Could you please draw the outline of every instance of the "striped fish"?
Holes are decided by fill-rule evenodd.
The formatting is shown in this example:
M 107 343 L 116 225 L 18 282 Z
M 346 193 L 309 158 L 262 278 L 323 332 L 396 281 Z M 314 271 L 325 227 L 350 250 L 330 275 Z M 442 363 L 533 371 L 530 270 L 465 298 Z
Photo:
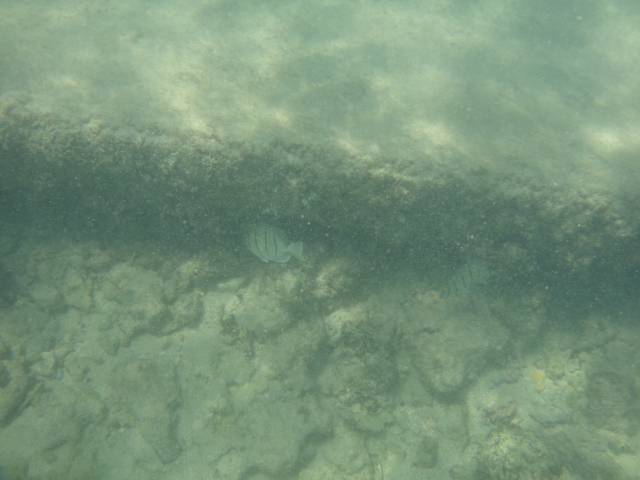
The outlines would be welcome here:
M 300 261 L 302 258 L 303 242 L 298 242 L 290 243 L 285 232 L 276 227 L 265 225 L 257 225 L 249 228 L 245 235 L 245 244 L 249 250 L 259 258 L 265 262 L 273 261 L 283 263 L 288 261 L 292 255 Z
M 486 260 L 475 258 L 470 258 L 467 263 L 457 270 L 447 283 L 444 289 L 444 296 L 454 296 L 464 294 L 469 294 L 473 293 L 474 287 L 484 283 L 492 276 L 490 265 Z

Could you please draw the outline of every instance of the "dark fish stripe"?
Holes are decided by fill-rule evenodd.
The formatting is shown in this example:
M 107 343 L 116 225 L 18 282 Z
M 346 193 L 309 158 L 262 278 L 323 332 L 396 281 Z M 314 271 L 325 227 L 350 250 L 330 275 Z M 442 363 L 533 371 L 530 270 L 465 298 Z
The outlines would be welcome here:
M 262 256 L 266 258 L 267 258 L 268 254 L 268 250 L 266 241 L 267 231 L 266 227 L 258 227 L 257 234 L 257 244 L 263 247 L 259 250 Z M 260 251 L 264 248 L 264 252 Z
M 274 249 L 274 254 L 273 259 L 278 258 L 278 242 L 275 233 L 273 231 L 271 236 L 273 241 Z
M 460 278 L 462 285 L 464 288 L 468 288 L 468 287 L 467 283 L 471 284 L 471 272 L 468 265 L 466 265 L 460 273 Z M 469 282 L 467 282 L 467 274 L 469 277 Z
M 272 256 L 270 252 L 270 241 L 269 241 L 271 237 L 272 236 L 270 231 L 267 227 L 263 227 L 262 234 L 263 239 L 262 246 L 264 250 L 264 254 L 266 258 L 271 259 L 272 259 Z
M 257 228 L 255 228 L 251 233 L 251 239 L 252 247 L 254 251 L 256 254 L 260 254 L 257 241 Z
M 278 241 L 276 233 L 273 231 L 270 232 L 270 236 L 273 252 L 273 257 L 271 257 L 275 259 L 278 258 L 277 251 L 278 253 Z
M 273 246 L 275 245 L 275 241 L 273 233 L 268 228 L 264 228 L 264 245 L 267 256 L 271 259 L 275 258 L 269 250 L 273 250 Z
M 266 258 L 265 254 L 262 250 L 260 246 L 261 227 L 256 227 L 256 228 L 254 232 L 254 239 L 256 251 L 261 257 Z M 263 232 L 266 233 L 266 229 L 262 228 Z

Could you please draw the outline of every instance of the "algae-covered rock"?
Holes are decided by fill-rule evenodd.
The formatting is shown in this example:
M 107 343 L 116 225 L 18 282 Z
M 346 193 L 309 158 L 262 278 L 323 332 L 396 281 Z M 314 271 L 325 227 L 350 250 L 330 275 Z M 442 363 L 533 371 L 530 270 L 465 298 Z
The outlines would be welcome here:
M 411 332 L 406 339 L 411 351 L 412 361 L 425 383 L 436 393 L 442 396 L 450 396 L 458 393 L 476 379 L 488 365 L 501 360 L 509 338 L 507 329 L 487 312 L 446 307 L 436 308 L 415 303 L 406 309 Z
M 435 467 L 438 462 L 439 441 L 435 438 L 427 435 L 422 438 L 417 447 L 416 452 L 416 460 L 415 465 L 419 468 L 430 469 Z
M 24 401 L 29 390 L 31 383 L 25 367 L 18 360 L 0 359 L 0 426 L 4 425 L 12 420 L 21 405 Z
M 65 298 L 57 287 L 49 283 L 43 282 L 38 282 L 29 287 L 29 293 L 33 301 L 39 308 L 48 313 L 59 313 L 63 311 L 66 306 Z
M 301 284 L 294 274 L 287 270 L 277 275 L 266 275 L 256 278 L 242 291 L 242 295 L 235 296 L 225 305 L 224 314 L 226 321 L 232 318 L 239 328 L 245 330 L 257 338 L 264 338 L 282 333 L 292 322 L 292 316 L 284 305 L 286 299 L 299 294 Z
M 175 303 L 169 307 L 172 314 L 172 318 L 163 329 L 162 333 L 166 334 L 177 331 L 183 328 L 192 328 L 197 326 L 201 320 L 204 312 L 204 309 L 201 295 L 195 291 L 191 293 L 179 296 Z
M 164 295 L 168 303 L 172 303 L 182 294 L 192 291 L 198 282 L 204 277 L 210 275 L 212 267 L 209 262 L 197 257 L 195 257 L 181 264 L 171 272 L 163 286 Z
M 323 321 L 326 333 L 331 344 L 337 345 L 342 338 L 343 334 L 353 330 L 361 322 L 366 318 L 366 310 L 362 304 L 357 304 L 348 308 L 338 308 L 325 317 Z
M 588 374 L 587 395 L 587 406 L 586 413 L 588 417 L 595 426 L 619 433 L 634 434 L 637 430 L 639 422 L 638 417 L 638 401 L 639 395 L 638 390 L 633 381 L 616 372 L 610 371 L 596 371 Z
M 323 458 L 340 472 L 345 475 L 354 475 L 364 471 L 371 465 L 371 459 L 366 447 L 363 437 L 357 433 L 347 429 L 343 426 L 337 426 L 333 439 L 320 449 Z
M 67 304 L 82 311 L 87 311 L 93 306 L 92 289 L 91 281 L 78 270 L 74 268 L 69 268 L 64 278 L 62 291 Z
M 173 364 L 163 361 L 156 361 L 149 359 L 137 359 L 118 366 L 113 373 L 113 381 L 124 403 L 136 419 L 138 427 L 142 435 L 155 451 L 162 463 L 170 463 L 174 461 L 180 456 L 182 449 L 177 436 L 176 428 L 179 420 L 177 410 L 181 403 L 181 390 L 177 372 Z
M 397 383 L 398 373 L 392 354 L 382 344 L 379 351 L 359 354 L 349 348 L 343 347 L 336 349 L 329 358 L 328 365 L 320 377 L 320 383 L 323 393 L 334 398 L 341 406 L 355 409 L 362 412 L 377 413 L 386 402 L 386 396 L 391 392 Z
M 161 334 L 172 319 L 171 311 L 168 306 L 163 303 L 160 288 L 150 287 L 141 292 L 133 303 L 127 306 L 127 318 L 126 323 L 121 325 L 122 330 L 127 333 L 129 338 L 136 336 L 143 333 Z
M 15 303 L 18 297 L 18 288 L 14 276 L 0 263 L 0 308 L 5 308 L 9 307 Z
M 155 272 L 124 263 L 120 263 L 112 268 L 107 274 L 99 291 L 98 306 L 117 318 L 117 323 L 124 336 L 124 344 L 128 345 L 132 338 L 144 333 L 154 334 L 158 335 L 163 333 L 173 317 L 168 305 L 164 301 L 162 280 Z
M 553 449 L 540 439 L 531 433 L 525 432 L 518 428 L 514 427 L 494 432 L 483 444 L 478 456 L 478 463 L 474 479 L 481 480 L 552 480 L 561 476 L 562 470 L 559 460 Z
M 214 285 L 219 287 L 222 279 L 226 279 L 231 275 L 237 274 L 237 259 L 232 252 L 215 249 L 193 255 L 192 257 L 176 265 L 174 261 L 168 262 L 160 271 L 166 279 L 163 286 L 164 295 L 166 303 L 174 303 L 180 295 L 187 294 L 195 291 L 201 293 L 211 289 Z
M 332 258 L 322 264 L 311 286 L 313 295 L 319 298 L 331 298 L 353 294 L 354 287 L 360 274 L 359 270 L 360 266 L 352 259 L 344 257 Z
M 392 395 L 398 383 L 399 375 L 395 357 L 396 337 L 389 335 L 366 315 L 367 306 L 363 305 L 346 310 L 340 309 L 325 318 L 325 326 L 328 331 L 330 344 L 335 347 L 328 356 L 327 363 L 318 380 L 322 393 L 334 401 L 340 416 L 351 426 L 357 430 L 371 432 L 382 432 L 387 425 L 393 422 L 386 409 L 392 402 Z
M 318 404 L 314 397 L 307 395 L 300 398 L 275 400 L 263 397 L 248 405 L 246 409 L 231 417 L 221 419 L 214 432 L 216 445 L 214 450 L 222 453 L 217 465 L 221 478 L 236 479 L 248 478 L 248 472 L 261 472 L 273 478 L 287 478 L 297 472 L 315 456 L 317 446 L 331 435 L 331 426 L 330 417 Z
M 11 421 L 25 400 L 32 384 L 31 380 L 21 359 L 15 355 L 10 345 L 6 343 L 0 337 L 0 426 L 5 425 Z
M 60 382 L 49 382 L 47 387 L 35 394 L 29 407 L 13 422 L 2 431 L 12 441 L 3 443 L 2 452 L 2 463 L 11 469 L 22 463 L 28 464 L 28 476 L 14 478 L 52 478 L 67 479 L 96 478 L 96 453 L 91 443 L 100 435 L 95 434 L 105 417 L 106 408 L 99 397 L 86 385 L 67 386 Z M 2 479 L 6 472 L 2 469 Z

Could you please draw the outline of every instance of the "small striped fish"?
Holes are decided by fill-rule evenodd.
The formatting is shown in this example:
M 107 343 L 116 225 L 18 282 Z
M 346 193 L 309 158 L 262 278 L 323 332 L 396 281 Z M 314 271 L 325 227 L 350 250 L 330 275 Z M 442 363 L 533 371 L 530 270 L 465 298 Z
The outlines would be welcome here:
M 444 289 L 444 296 L 453 296 L 473 293 L 474 287 L 484 283 L 492 276 L 490 265 L 486 260 L 475 258 L 470 258 L 467 263 L 457 270 L 447 283 Z
M 257 225 L 249 228 L 245 235 L 245 244 L 249 250 L 259 258 L 265 262 L 273 261 L 283 263 L 288 261 L 292 255 L 300 261 L 302 258 L 303 242 L 298 242 L 290 243 L 285 232 L 276 227 L 265 225 Z

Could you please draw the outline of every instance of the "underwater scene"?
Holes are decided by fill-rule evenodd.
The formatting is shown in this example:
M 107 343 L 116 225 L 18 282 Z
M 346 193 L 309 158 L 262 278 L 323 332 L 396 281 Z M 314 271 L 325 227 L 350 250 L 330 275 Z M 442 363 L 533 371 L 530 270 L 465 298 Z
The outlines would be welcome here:
M 0 480 L 636 480 L 640 478 L 640 6 L 625 0 L 358 1 L 128 0 L 118 2 L 0 1 Z

